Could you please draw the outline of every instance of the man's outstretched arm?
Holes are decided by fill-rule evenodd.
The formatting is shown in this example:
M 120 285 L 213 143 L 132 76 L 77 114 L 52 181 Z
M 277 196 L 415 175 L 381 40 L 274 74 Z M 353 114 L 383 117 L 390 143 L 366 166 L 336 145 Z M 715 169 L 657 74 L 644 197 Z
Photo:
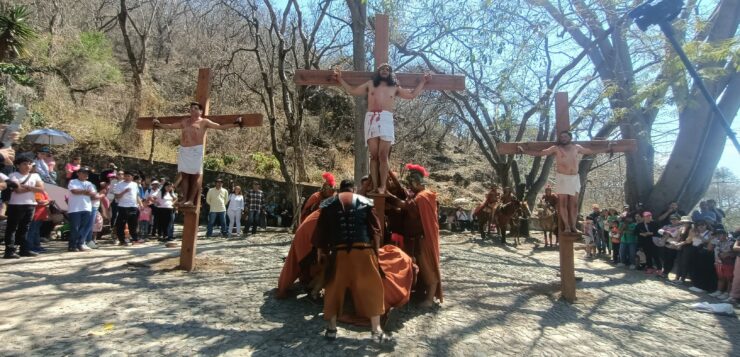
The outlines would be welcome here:
M 152 123 L 155 128 L 168 129 L 182 129 L 182 121 L 176 122 L 178 123 L 169 124 L 165 124 L 161 123 L 158 119 L 153 119 Z
M 398 91 L 398 97 L 405 99 L 413 99 L 417 97 L 421 92 L 426 84 L 431 80 L 431 74 L 428 72 L 426 72 L 423 79 L 417 86 L 413 91 L 404 89 L 399 86 Z
M 334 71 L 334 79 L 343 87 L 345 91 L 354 96 L 362 96 L 367 94 L 368 82 L 366 82 L 359 86 L 353 87 L 346 82 L 342 77 L 340 70 L 335 68 Z
M 552 146 L 546 149 L 540 151 L 538 150 L 526 150 L 521 146 L 517 146 L 517 149 L 519 153 L 521 153 L 533 156 L 547 156 L 555 153 L 557 149 L 557 147 L 556 146 Z
M 208 128 L 220 130 L 228 129 L 238 127 L 242 127 L 243 123 L 241 117 L 237 117 L 239 118 L 236 118 L 235 122 L 230 124 L 219 124 L 207 119 L 206 120 L 206 125 Z
M 602 153 L 613 153 L 613 143 L 609 141 L 607 148 L 603 149 L 593 149 L 584 147 L 580 145 L 577 145 L 578 150 L 580 154 L 586 155 L 590 155 Z

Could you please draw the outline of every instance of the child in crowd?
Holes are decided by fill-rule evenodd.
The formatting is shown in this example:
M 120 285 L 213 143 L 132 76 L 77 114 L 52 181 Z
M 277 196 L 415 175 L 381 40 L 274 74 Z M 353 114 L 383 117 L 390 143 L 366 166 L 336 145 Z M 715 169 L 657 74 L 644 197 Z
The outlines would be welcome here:
M 618 221 L 615 220 L 610 222 L 609 233 L 609 238 L 611 243 L 612 249 L 612 263 L 616 264 L 620 262 L 619 256 L 621 235 L 620 233 Z
M 151 217 L 152 213 L 151 207 L 147 204 L 142 204 L 139 210 L 138 226 L 139 228 L 139 237 L 146 240 L 149 236 L 150 226 Z
M 733 272 L 735 263 L 735 254 L 733 251 L 733 246 L 735 242 L 724 229 L 715 229 L 710 244 L 710 248 L 713 247 L 715 256 L 715 267 L 717 274 L 717 291 L 708 295 L 724 300 L 730 298 L 729 293 L 732 289 Z

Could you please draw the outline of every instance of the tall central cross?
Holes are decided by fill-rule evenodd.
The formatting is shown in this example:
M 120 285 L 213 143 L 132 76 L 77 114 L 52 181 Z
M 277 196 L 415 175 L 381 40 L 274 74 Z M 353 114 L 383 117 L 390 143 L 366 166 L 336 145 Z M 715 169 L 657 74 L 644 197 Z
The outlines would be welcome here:
M 572 303 L 576 300 L 576 281 L 575 276 L 573 242 L 581 236 L 576 233 L 564 232 L 560 218 L 558 228 L 560 245 L 559 249 L 560 261 L 561 290 L 563 298 Z M 637 148 L 636 140 L 619 140 L 615 141 L 599 140 L 591 141 L 579 141 L 573 142 L 586 148 L 595 149 L 607 149 L 611 143 L 611 152 L 634 152 Z M 570 131 L 568 96 L 567 92 L 558 92 L 555 97 L 556 101 L 556 133 L 560 133 L 564 131 Z M 497 143 L 497 149 L 500 154 L 518 154 L 518 145 L 527 150 L 533 150 L 540 151 L 557 144 L 557 142 L 523 142 L 521 143 Z
M 389 63 L 389 16 L 384 14 L 375 14 L 375 31 L 374 56 L 375 68 L 384 63 Z M 295 70 L 294 82 L 298 85 L 338 86 L 340 85 L 334 78 L 334 70 Z M 465 90 L 465 77 L 456 75 L 433 74 L 430 79 L 424 86 L 423 90 L 443 90 L 460 91 Z M 342 77 L 350 86 L 358 86 L 372 79 L 376 72 L 342 71 Z M 414 88 L 424 79 L 424 73 L 401 73 L 395 72 L 396 76 L 401 87 Z M 373 195 L 376 211 L 383 229 L 386 215 L 382 214 L 384 208 L 384 195 Z
M 254 127 L 261 126 L 263 121 L 263 114 L 208 115 L 210 107 L 210 100 L 211 72 L 209 67 L 199 69 L 196 91 L 196 101 L 203 106 L 202 117 L 210 120 L 219 124 L 229 124 L 234 123 L 237 118 L 242 117 L 242 126 L 249 127 Z M 196 241 L 199 223 L 201 188 L 200 186 L 196 188 L 189 188 L 197 190 L 196 199 L 193 206 L 187 207 L 181 207 L 180 210 L 184 215 L 184 221 L 180 260 L 180 269 L 188 271 L 192 271 L 195 266 Z M 162 124 L 171 124 L 179 122 L 190 117 L 190 115 L 181 115 L 179 116 L 153 117 L 141 117 L 137 119 L 136 127 L 140 130 L 153 130 L 154 128 L 152 121 L 157 118 Z M 204 151 L 206 146 L 206 137 L 204 137 L 203 144 Z

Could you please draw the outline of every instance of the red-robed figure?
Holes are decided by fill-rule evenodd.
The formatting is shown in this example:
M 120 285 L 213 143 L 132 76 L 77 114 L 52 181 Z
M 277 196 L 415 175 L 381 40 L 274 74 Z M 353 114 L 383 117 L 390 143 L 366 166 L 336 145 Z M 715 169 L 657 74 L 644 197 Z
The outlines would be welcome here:
M 299 221 L 300 224 L 314 211 L 318 210 L 320 202 L 335 195 L 335 177 L 330 172 L 325 172 L 322 176 L 324 180 L 321 189 L 310 196 L 305 202 L 301 210 L 301 215 Z
M 406 167 L 408 171 L 406 182 L 412 193 L 405 201 L 389 193 L 388 200 L 389 206 L 399 208 L 404 211 L 405 217 L 403 230 L 407 243 L 405 249 L 415 260 L 419 268 L 419 280 L 417 286 L 417 291 L 423 291 L 426 296 L 421 306 L 432 306 L 436 298 L 443 303 L 443 296 L 441 282 L 439 229 L 437 215 L 436 193 L 426 189 L 424 185 L 424 178 L 429 174 L 423 166 L 408 164 Z

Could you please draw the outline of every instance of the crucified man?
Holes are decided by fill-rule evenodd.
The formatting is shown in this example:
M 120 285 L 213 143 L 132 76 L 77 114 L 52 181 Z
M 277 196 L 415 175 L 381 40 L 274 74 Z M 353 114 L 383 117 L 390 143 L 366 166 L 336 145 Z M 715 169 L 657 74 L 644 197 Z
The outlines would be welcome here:
M 368 112 L 366 113 L 364 125 L 365 141 L 369 147 L 370 157 L 370 176 L 373 183 L 374 191 L 380 194 L 385 194 L 389 168 L 388 162 L 391 146 L 395 142 L 393 113 L 395 108 L 395 98 L 412 99 L 417 97 L 422 91 L 424 86 L 431 78 L 431 74 L 425 73 L 424 78 L 414 90 L 405 89 L 401 88 L 391 66 L 384 62 L 378 68 L 372 79 L 356 87 L 351 86 L 343 79 L 340 69 L 334 69 L 334 79 L 350 94 L 356 96 L 367 95 L 368 105 Z
M 181 134 L 180 145 L 178 152 L 178 172 L 180 176 L 178 189 L 180 193 L 178 205 L 183 206 L 191 206 L 195 205 L 202 182 L 203 160 L 204 150 L 203 146 L 206 133 L 208 128 L 222 130 L 237 127 L 242 127 L 242 118 L 238 117 L 233 124 L 225 124 L 221 125 L 208 119 L 202 118 L 203 108 L 201 104 L 196 102 L 190 102 L 190 117 L 173 124 L 163 124 L 155 118 L 152 123 L 155 127 L 167 129 L 181 129 Z
M 561 131 L 558 136 L 558 143 L 548 148 L 541 151 L 533 150 L 525 150 L 521 146 L 517 146 L 518 152 L 534 156 L 544 156 L 555 155 L 556 165 L 556 181 L 555 192 L 558 196 L 558 211 L 559 223 L 563 228 L 563 232 L 581 233 L 576 229 L 578 210 L 578 196 L 580 191 L 581 185 L 578 171 L 579 155 L 589 155 L 607 152 L 612 152 L 612 144 L 611 142 L 605 150 L 596 150 L 584 147 L 572 142 L 572 133 L 568 131 Z

